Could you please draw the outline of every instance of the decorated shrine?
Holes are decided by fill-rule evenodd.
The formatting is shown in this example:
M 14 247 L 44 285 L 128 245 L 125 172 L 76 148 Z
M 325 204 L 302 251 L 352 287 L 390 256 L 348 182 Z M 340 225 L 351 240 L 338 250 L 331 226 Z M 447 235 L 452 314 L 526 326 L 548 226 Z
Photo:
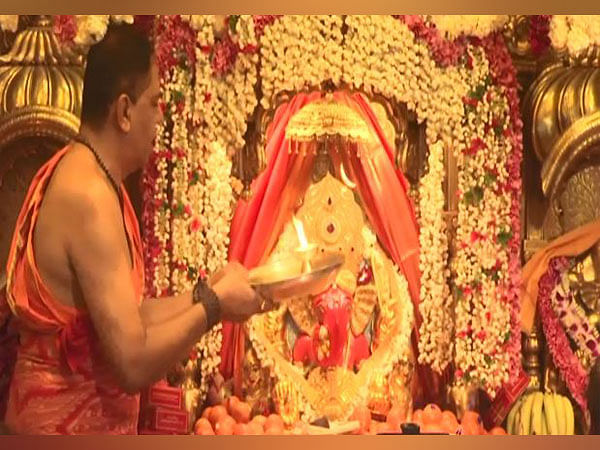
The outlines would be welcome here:
M 241 324 L 224 322 L 213 328 L 163 380 L 142 393 L 139 433 L 248 434 L 436 433 L 453 434 L 586 434 L 597 431 L 599 394 L 589 394 L 600 349 L 600 151 L 600 71 L 600 16 L 369 16 L 178 15 L 172 16 L 0 16 L 0 259 L 4 268 L 14 224 L 29 182 L 40 165 L 78 132 L 86 48 L 103 36 L 109 21 L 126 21 L 142 28 L 153 40 L 161 79 L 163 119 L 148 166 L 126 181 L 144 237 L 146 298 L 158 298 L 190 290 L 200 274 L 212 274 L 229 261 L 239 261 L 257 277 L 312 273 L 321 261 L 335 261 L 335 271 L 309 292 L 290 285 L 273 310 Z M 0 385 L 7 382 L 8 353 L 0 361 Z

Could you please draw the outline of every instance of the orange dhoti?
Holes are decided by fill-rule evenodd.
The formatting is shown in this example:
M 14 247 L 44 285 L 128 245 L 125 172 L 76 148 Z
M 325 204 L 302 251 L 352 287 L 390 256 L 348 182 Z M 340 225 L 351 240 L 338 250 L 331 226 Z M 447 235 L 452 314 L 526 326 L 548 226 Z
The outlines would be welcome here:
M 19 343 L 14 371 L 10 387 L 5 422 L 13 432 L 20 434 L 136 434 L 139 414 L 139 395 L 129 395 L 119 388 L 108 364 L 100 351 L 96 334 L 86 311 L 64 305 L 55 298 L 45 285 L 37 269 L 33 248 L 33 232 L 45 190 L 57 164 L 69 148 L 64 148 L 44 165 L 33 179 L 17 222 L 7 264 L 7 285 L 6 300 L 12 311 L 19 336 Z M 134 262 L 132 276 L 137 295 L 141 302 L 143 282 L 143 260 L 139 230 L 135 213 L 124 189 L 122 189 L 126 231 L 134 248 Z

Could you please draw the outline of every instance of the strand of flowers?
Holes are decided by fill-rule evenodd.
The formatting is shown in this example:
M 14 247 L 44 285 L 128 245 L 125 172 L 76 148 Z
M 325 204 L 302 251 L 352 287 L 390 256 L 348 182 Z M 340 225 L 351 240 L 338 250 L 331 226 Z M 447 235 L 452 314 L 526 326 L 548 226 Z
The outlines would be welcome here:
M 452 360 L 453 351 L 452 344 L 454 324 L 451 313 L 452 301 L 447 280 L 449 275 L 447 266 L 448 246 L 445 220 L 439 212 L 444 210 L 445 202 L 443 187 L 445 173 L 443 161 L 444 157 L 444 148 L 439 142 L 429 148 L 428 165 L 429 169 L 427 174 L 422 177 L 419 191 L 421 232 L 419 236 L 420 242 L 421 298 L 419 307 L 423 321 L 420 328 L 419 341 L 419 363 L 428 364 L 440 374 Z
M 120 23 L 118 22 L 134 23 L 134 15 L 57 15 L 54 20 L 54 31 L 62 42 L 69 43 L 79 46 L 89 46 L 101 40 L 104 36 L 110 22 Z
M 192 16 L 189 23 L 197 31 L 195 93 L 194 121 L 199 127 L 195 139 L 198 150 L 194 153 L 204 158 L 202 196 L 203 243 L 202 248 L 206 272 L 213 273 L 227 263 L 227 255 L 233 198 L 232 185 L 236 184 L 230 177 L 232 165 L 226 147 L 234 153 L 244 145 L 243 135 L 246 131 L 247 121 L 255 107 L 257 102 L 255 94 L 257 56 L 255 52 L 256 44 L 254 39 L 252 16 L 227 17 L 227 32 L 216 40 L 214 32 L 218 19 L 214 16 Z M 201 401 L 207 392 L 208 384 L 220 364 L 221 328 L 220 324 L 205 335 L 197 345 L 200 361 L 201 381 L 198 392 Z M 235 32 L 232 37 L 229 31 L 233 28 Z
M 341 73 L 348 80 L 354 80 L 357 87 L 364 86 L 367 91 L 384 93 L 389 90 L 391 96 L 407 103 L 411 109 L 416 110 L 420 121 L 428 120 L 427 138 L 430 145 L 440 138 L 448 148 L 457 148 L 457 144 L 464 141 L 464 133 L 462 124 L 463 108 L 461 100 L 468 90 L 466 71 L 460 68 L 450 67 L 442 71 L 437 68 L 431 57 L 427 47 L 415 41 L 414 35 L 397 20 L 391 26 L 389 17 L 365 18 L 348 17 L 345 24 L 350 27 L 344 43 L 348 50 L 342 57 L 351 62 L 353 50 L 371 53 L 370 65 L 364 62 L 369 58 L 357 57 L 357 64 L 343 64 L 347 69 Z M 283 85 L 281 74 L 277 71 L 286 71 L 302 79 L 311 79 L 307 82 L 294 80 L 292 87 L 315 85 L 315 81 L 325 81 L 314 75 L 313 65 L 308 63 L 303 59 L 289 69 L 277 59 L 273 57 L 269 69 L 261 70 L 264 85 L 268 87 L 271 80 L 271 88 L 266 90 L 267 104 L 276 92 L 272 87 L 278 82 Z M 277 47 L 277 54 L 296 54 L 303 44 L 299 39 L 285 41 L 293 42 L 296 48 L 291 48 L 271 42 L 271 47 Z M 263 65 L 270 60 L 262 49 L 264 43 L 261 38 L 261 52 Z M 273 25 L 265 27 L 265 35 L 283 19 Z M 295 20 L 303 31 L 306 27 L 299 18 Z M 433 90 L 438 94 L 435 103 L 430 94 Z M 388 62 L 391 54 L 396 58 L 393 65 Z M 403 89 L 396 90 L 391 87 L 401 86 Z M 398 34 L 405 39 L 394 39 Z M 285 34 L 286 29 L 279 29 L 280 33 Z M 387 63 L 379 63 L 387 57 Z M 317 55 L 317 59 L 323 59 L 322 55 Z M 353 47 L 352 42 L 361 44 Z M 358 24 L 351 27 L 353 21 Z M 382 47 L 386 50 L 378 52 Z M 403 49 L 408 47 L 408 52 Z M 378 42 L 372 42 L 378 38 Z
M 157 297 L 170 295 L 171 263 L 172 240 L 171 242 L 172 198 L 170 190 L 171 162 L 173 158 L 172 145 L 172 120 L 171 113 L 178 109 L 176 101 L 178 97 L 173 91 L 173 68 L 178 63 L 178 59 L 173 49 L 178 48 L 177 30 L 176 23 L 172 17 L 164 16 L 159 16 L 156 26 L 156 52 L 159 69 L 162 96 L 160 103 L 164 118 L 158 129 L 155 148 L 148 164 L 145 169 L 143 182 L 144 190 L 144 213 L 143 220 L 145 225 L 144 236 L 146 280 L 146 292 L 149 297 Z
M 448 39 L 455 39 L 461 36 L 473 36 L 479 38 L 483 38 L 494 32 L 502 30 L 508 21 L 509 15 L 428 15 L 425 19 L 434 24 L 437 29 Z
M 456 376 L 458 383 L 475 383 L 485 389 L 492 398 L 499 387 L 508 380 L 510 373 L 510 355 L 504 351 L 511 337 L 511 310 L 513 306 L 502 288 L 508 277 L 509 256 L 506 248 L 510 237 L 511 218 L 510 214 L 511 196 L 504 187 L 508 181 L 507 161 L 512 150 L 511 143 L 503 138 L 503 132 L 509 125 L 509 107 L 501 89 L 491 83 L 488 61 L 482 49 L 478 47 L 469 47 L 467 51 L 473 68 L 471 72 L 474 88 L 465 99 L 467 134 L 467 146 L 457 150 L 456 156 L 459 170 L 458 182 L 459 200 L 456 237 L 458 245 L 453 263 L 456 289 Z
M 160 149 L 168 148 L 168 138 L 163 122 L 157 132 L 157 143 L 144 170 L 142 179 L 143 193 L 143 211 L 142 215 L 145 271 L 145 298 L 156 298 L 168 294 L 170 274 L 170 259 L 168 250 L 170 245 L 170 215 L 171 211 L 168 190 L 169 181 L 168 172 L 168 164 L 169 158 L 166 151 Z
M 418 39 L 422 39 L 427 45 L 436 63 L 441 67 L 456 66 L 465 53 L 467 41 L 464 36 L 459 36 L 453 40 L 445 39 L 437 28 L 432 23 L 428 23 L 423 16 L 415 15 L 403 15 L 396 17 L 401 21 L 406 24 Z
M 549 36 L 553 47 L 559 51 L 566 50 L 570 56 L 575 57 L 579 56 L 590 47 L 600 45 L 600 15 L 553 15 L 550 21 L 550 27 Z
M 270 107 L 276 94 L 282 91 L 300 91 L 307 88 L 315 87 L 325 80 L 331 80 L 338 86 L 343 70 L 341 47 L 343 38 L 342 31 L 343 19 L 339 16 L 328 15 L 316 16 L 303 16 L 292 15 L 283 17 L 264 28 L 260 43 L 261 66 L 260 71 L 262 95 L 261 104 L 266 110 Z
M 172 220 L 171 224 L 172 240 L 172 260 L 171 287 L 174 293 L 178 293 L 190 290 L 197 279 L 198 273 L 196 268 L 192 266 L 190 259 L 191 255 L 191 240 L 189 230 L 195 211 L 199 205 L 191 205 L 188 195 L 190 168 L 190 155 L 195 149 L 191 147 L 189 137 L 188 122 L 191 118 L 191 108 L 192 94 L 189 88 L 192 80 L 191 74 L 187 68 L 176 66 L 173 72 L 173 78 L 171 82 L 171 92 L 179 97 L 178 101 L 171 102 L 173 109 L 171 113 L 173 120 L 173 129 L 171 139 L 171 143 L 173 151 L 173 162 L 171 188 L 172 194 Z
M 577 345 L 581 351 L 585 353 L 590 360 L 592 360 L 600 356 L 600 337 L 596 328 L 589 323 L 581 307 L 574 302 L 573 294 L 570 289 L 568 273 L 565 270 L 560 281 L 552 291 L 550 296 L 552 305 L 563 327 L 571 338 Z
M 19 15 L 0 15 L 0 31 L 16 32 L 18 27 Z
M 196 76 L 202 80 L 196 83 L 195 96 L 196 111 L 194 115 L 196 121 L 201 116 L 202 123 L 198 137 L 198 145 L 204 147 L 215 141 L 220 143 L 233 154 L 245 145 L 244 137 L 247 127 L 247 123 L 257 104 L 256 93 L 258 56 L 252 16 L 231 16 L 227 19 L 230 24 L 226 32 L 216 39 L 210 33 L 214 26 L 214 22 L 209 20 L 192 20 L 192 26 L 196 27 L 200 37 L 199 44 L 201 51 L 197 51 Z
M 206 174 L 203 203 L 204 219 L 207 225 L 205 229 L 206 259 L 206 271 L 212 274 L 227 263 L 230 227 L 232 216 L 232 208 L 234 197 L 230 177 L 232 164 L 225 149 L 216 142 L 209 146 L 205 154 L 206 159 L 204 169 Z M 209 383 L 217 372 L 220 364 L 220 353 L 222 342 L 222 324 L 218 325 L 204 335 L 196 347 L 200 359 L 195 361 L 201 374 L 201 382 L 193 392 L 196 404 L 202 404 L 208 390 Z
M 228 253 L 230 224 L 233 216 L 232 206 L 234 198 L 230 177 L 232 164 L 224 148 L 216 142 L 209 146 L 206 157 L 206 177 L 204 206 L 205 216 L 209 224 L 206 230 L 206 239 L 209 246 L 207 256 L 207 268 L 209 273 L 213 273 L 223 266 L 227 261 Z
M 550 37 L 549 36 L 551 15 L 532 15 L 530 18 L 530 30 L 529 37 L 532 53 L 537 56 L 541 55 L 549 49 L 551 45 Z
M 505 140 L 511 144 L 506 164 L 508 179 L 502 187 L 511 195 L 509 239 L 506 248 L 508 255 L 508 275 L 505 283 L 499 285 L 510 309 L 511 332 L 506 350 L 510 359 L 509 372 L 509 377 L 511 381 L 517 378 L 522 371 L 521 350 L 520 292 L 521 282 L 521 214 L 522 180 L 521 171 L 523 155 L 523 126 L 518 89 L 517 73 L 501 33 L 496 33 L 488 36 L 482 42 L 490 67 L 491 81 L 502 89 L 502 93 L 508 103 L 509 110 L 508 125 L 504 127 L 502 134 Z M 497 236 L 504 241 L 506 228 Z
M 539 282 L 538 300 L 538 306 L 546 341 L 554 362 L 567 386 L 573 398 L 581 408 L 585 415 L 588 411 L 586 394 L 589 377 L 579 360 L 571 349 L 569 341 L 552 307 L 551 298 L 552 292 L 561 279 L 562 275 L 568 267 L 568 260 L 564 258 L 555 258 L 550 262 L 548 270 L 541 278 Z

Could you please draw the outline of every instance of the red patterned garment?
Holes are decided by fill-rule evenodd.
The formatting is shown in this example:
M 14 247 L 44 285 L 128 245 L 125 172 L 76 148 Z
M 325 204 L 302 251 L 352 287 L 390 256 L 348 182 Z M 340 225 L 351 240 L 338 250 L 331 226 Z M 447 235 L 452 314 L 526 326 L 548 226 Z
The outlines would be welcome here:
M 40 169 L 33 180 L 18 218 L 7 264 L 7 289 L 6 301 L 12 311 L 19 336 L 19 343 L 14 371 L 10 386 L 5 422 L 12 431 L 19 434 L 136 434 L 139 410 L 139 395 L 129 395 L 119 388 L 108 364 L 101 353 L 97 336 L 87 312 L 60 303 L 45 286 L 36 266 L 33 250 L 33 232 L 42 200 L 49 180 L 57 164 L 67 151 L 68 146 L 60 151 Z M 134 251 L 134 262 L 131 276 L 137 297 L 141 302 L 143 283 L 143 258 L 138 223 L 132 206 L 122 186 L 124 219 L 126 230 Z M 0 309 L 6 309 L 6 303 Z

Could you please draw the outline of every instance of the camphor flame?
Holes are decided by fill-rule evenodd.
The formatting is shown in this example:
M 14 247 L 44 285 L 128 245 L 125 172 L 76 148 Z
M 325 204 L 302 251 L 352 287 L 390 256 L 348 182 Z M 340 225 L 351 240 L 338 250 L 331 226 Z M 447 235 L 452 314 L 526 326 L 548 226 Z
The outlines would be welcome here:
M 294 216 L 292 218 L 293 222 L 297 235 L 300 246 L 299 245 L 299 250 L 306 250 L 309 248 L 308 241 L 305 234 L 303 226 L 303 223 Z

